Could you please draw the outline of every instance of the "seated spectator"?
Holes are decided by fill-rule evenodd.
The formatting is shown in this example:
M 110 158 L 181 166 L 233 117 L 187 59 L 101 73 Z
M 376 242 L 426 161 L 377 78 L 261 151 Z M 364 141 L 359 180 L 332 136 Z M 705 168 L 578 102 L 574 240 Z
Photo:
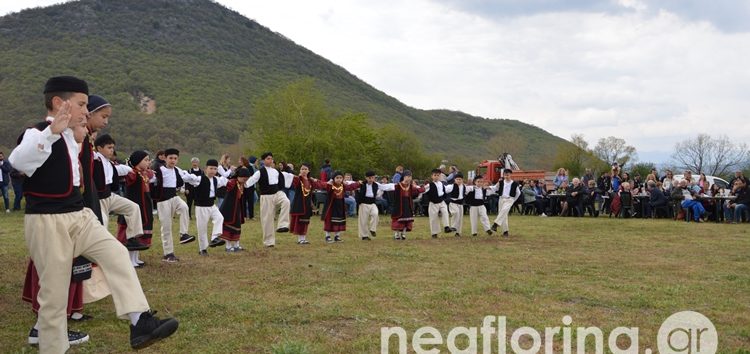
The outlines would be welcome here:
M 701 193 L 708 193 L 710 186 L 705 174 L 704 173 L 700 173 L 699 178 L 697 182 L 698 187 L 700 187 L 701 191 Z
M 732 179 L 729 183 L 729 188 L 733 188 L 734 184 L 734 182 L 738 179 L 742 180 L 743 182 L 746 186 L 750 185 L 750 179 L 749 181 L 747 177 L 745 177 L 743 171 L 739 170 L 736 170 L 734 176 Z
M 682 208 L 692 211 L 695 222 L 703 222 L 702 218 L 705 213 L 705 209 L 700 202 L 696 200 L 697 192 L 689 187 L 687 180 L 681 180 L 679 186 L 674 188 L 672 195 L 673 199 L 678 200 L 682 200 L 680 204 Z
M 733 223 L 741 223 L 743 215 L 747 214 L 750 206 L 750 191 L 747 184 L 741 179 L 735 179 L 733 188 L 732 189 L 732 194 L 737 198 L 729 202 L 725 211 L 725 221 Z M 750 217 L 748 217 L 747 221 L 750 221 Z
M 542 217 L 547 217 L 545 211 L 547 207 L 547 198 L 546 200 L 547 193 L 546 188 L 546 184 L 544 180 L 539 180 L 534 184 L 535 198 L 536 198 L 537 214 Z
M 581 216 L 580 208 L 581 206 L 581 200 L 583 196 L 583 187 L 579 178 L 573 178 L 571 187 L 570 185 L 565 193 L 565 198 L 562 207 L 561 216 L 567 216 L 568 211 L 570 211 L 576 216 Z
M 654 180 L 649 180 L 647 183 L 647 188 L 650 194 L 650 198 L 648 204 L 652 210 L 658 210 L 659 208 L 668 207 L 668 198 L 667 198 Z
M 673 178 L 674 178 L 673 173 L 671 170 L 667 170 L 665 175 L 663 179 L 661 180 L 662 186 L 662 190 L 666 192 L 668 194 L 670 194 L 674 185 Z
M 379 188 L 376 194 L 376 198 L 375 203 L 379 210 L 379 213 L 383 214 L 387 213 L 389 205 L 386 192 Z M 380 184 L 388 184 L 388 177 L 383 175 L 380 179 Z
M 590 168 L 586 168 L 585 171 L 585 172 L 581 179 L 584 187 L 588 186 L 588 182 L 595 179 L 594 178 L 593 173 Z
M 556 190 L 560 190 L 562 186 L 563 182 L 568 182 L 568 180 L 567 171 L 563 168 L 559 168 L 556 177 L 555 175 L 554 183 L 553 181 Z
M 522 189 L 523 201 L 523 214 L 528 214 L 530 210 L 534 210 L 538 208 L 536 208 L 536 193 L 532 184 L 530 180 L 524 180 Z
M 584 211 L 588 211 L 589 215 L 594 217 L 598 217 L 599 211 L 597 205 L 601 197 L 601 191 L 597 187 L 596 183 L 593 179 L 589 180 L 584 192 L 583 203 Z

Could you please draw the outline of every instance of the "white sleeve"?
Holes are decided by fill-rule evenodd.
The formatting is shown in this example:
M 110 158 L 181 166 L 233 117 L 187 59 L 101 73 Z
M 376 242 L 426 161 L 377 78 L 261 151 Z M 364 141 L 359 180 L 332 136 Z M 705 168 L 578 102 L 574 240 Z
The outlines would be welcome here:
M 468 193 L 473 191 L 474 190 L 474 186 L 472 185 L 467 185 L 466 187 L 465 185 L 464 195 L 466 195 Z
M 447 194 L 452 192 L 454 188 L 455 184 L 447 184 L 449 185 L 445 185 L 445 193 Z
M 260 178 L 260 171 L 258 170 L 247 180 L 245 184 L 245 188 L 249 188 L 258 182 Z
M 52 134 L 50 127 L 46 127 L 43 131 L 33 128 L 27 129 L 24 134 L 22 142 L 12 151 L 9 157 L 9 161 L 13 167 L 30 177 L 33 175 L 37 168 L 41 167 L 51 154 L 52 144 L 63 137 L 59 134 Z
M 389 183 L 383 184 L 377 183 L 379 187 L 379 189 L 383 190 L 385 192 L 391 191 L 395 191 L 395 183 Z
M 200 185 L 201 180 L 201 176 L 196 176 L 198 175 L 191 174 L 184 170 L 175 167 L 180 176 L 183 180 L 185 182 L 197 187 L 199 185 Z
M 295 176 L 293 174 L 286 172 L 282 172 L 284 171 L 280 172 L 283 175 L 284 179 L 284 188 L 291 188 L 293 180 Z
M 132 170 L 132 168 L 126 165 L 122 164 L 116 164 L 118 165 L 113 165 L 114 168 L 117 173 L 118 176 L 124 176 L 131 172 Z
M 218 168 L 218 173 L 222 176 L 226 178 L 229 178 L 231 174 L 231 169 L 226 169 L 222 166 L 220 165 Z

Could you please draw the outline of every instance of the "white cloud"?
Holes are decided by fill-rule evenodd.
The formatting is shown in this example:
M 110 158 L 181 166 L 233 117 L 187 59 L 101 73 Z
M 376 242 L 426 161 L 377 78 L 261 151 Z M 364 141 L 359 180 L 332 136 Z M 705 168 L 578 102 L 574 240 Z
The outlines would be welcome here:
M 598 4 L 582 2 L 568 11 L 537 11 L 499 17 L 502 8 L 494 7 L 495 15 L 485 17 L 479 5 L 466 10 L 450 1 L 413 0 L 409 1 L 383 0 L 257 1 L 219 0 L 224 4 L 340 65 L 377 88 L 409 105 L 424 109 L 447 108 L 492 118 L 512 118 L 536 125 L 564 138 L 582 132 L 593 145 L 599 137 L 615 135 L 653 156 L 662 156 L 671 151 L 675 142 L 699 133 L 726 134 L 737 140 L 750 141 L 750 129 L 744 128 L 750 113 L 750 70 L 744 61 L 750 56 L 750 32 L 724 32 L 711 22 L 677 14 L 637 0 L 618 0 L 622 11 L 589 9 Z

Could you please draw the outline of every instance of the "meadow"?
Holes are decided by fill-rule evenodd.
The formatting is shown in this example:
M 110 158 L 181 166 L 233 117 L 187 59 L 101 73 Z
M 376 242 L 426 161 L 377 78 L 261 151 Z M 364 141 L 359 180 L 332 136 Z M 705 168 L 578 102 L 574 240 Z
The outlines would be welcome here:
M 750 236 L 747 225 L 701 224 L 661 220 L 590 218 L 545 218 L 511 215 L 511 238 L 483 235 L 457 238 L 443 233 L 437 241 L 429 237 L 427 218 L 418 218 L 408 241 L 393 241 L 388 216 L 381 216 L 377 237 L 370 242 L 356 239 L 356 220 L 351 218 L 342 243 L 324 244 L 320 219 L 313 220 L 309 246 L 299 246 L 291 234 L 277 234 L 277 246 L 271 250 L 262 247 L 259 222 L 251 219 L 243 227 L 242 244 L 248 251 L 229 255 L 220 248 L 209 249 L 209 257 L 199 257 L 197 242 L 175 246 L 179 264 L 163 264 L 157 235 L 153 248 L 142 253 L 147 266 L 137 271 L 152 308 L 180 320 L 180 327 L 175 336 L 142 351 L 149 353 L 381 353 L 381 327 L 403 327 L 409 336 L 408 352 L 413 352 L 411 340 L 416 328 L 434 326 L 444 338 L 454 326 L 481 327 L 484 316 L 506 316 L 509 338 L 514 329 L 528 326 L 543 333 L 545 327 L 565 327 L 561 319 L 568 314 L 572 319 L 573 347 L 576 351 L 575 328 L 597 326 L 606 334 L 619 326 L 638 327 L 638 350 L 656 349 L 657 331 L 664 320 L 677 311 L 694 310 L 708 317 L 717 328 L 720 353 L 750 353 Z M 0 251 L 5 269 L 0 275 L 0 352 L 36 352 L 25 343 L 27 334 L 35 319 L 29 305 L 20 299 L 27 261 L 22 213 L 0 214 Z M 95 317 L 90 322 L 70 323 L 70 328 L 90 333 L 91 342 L 72 348 L 71 353 L 105 353 L 128 352 L 128 322 L 116 319 L 110 297 L 86 306 L 84 312 Z M 552 344 L 555 352 L 563 352 L 564 338 L 557 334 Z M 390 353 L 398 353 L 398 338 L 390 338 Z M 465 348 L 470 342 L 465 336 L 458 338 L 458 348 Z M 533 345 L 528 336 L 520 338 L 523 349 Z M 621 348 L 629 347 L 631 341 L 622 337 L 617 340 Z M 593 340 L 587 340 L 585 352 L 595 351 Z M 467 216 L 463 234 L 470 233 Z M 448 352 L 445 342 L 435 348 Z M 191 233 L 195 235 L 195 222 L 191 221 Z M 483 352 L 480 336 L 478 352 Z M 498 351 L 493 341 L 492 352 Z

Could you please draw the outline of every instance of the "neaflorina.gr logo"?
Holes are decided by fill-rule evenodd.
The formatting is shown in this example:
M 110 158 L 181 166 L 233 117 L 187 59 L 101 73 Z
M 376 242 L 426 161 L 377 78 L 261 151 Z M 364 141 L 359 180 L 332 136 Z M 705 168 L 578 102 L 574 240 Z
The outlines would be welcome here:
M 442 352 L 437 347 L 446 347 L 449 353 L 478 354 L 480 342 L 482 354 L 496 353 L 501 354 L 511 353 L 520 354 L 552 353 L 561 349 L 564 354 L 579 353 L 588 353 L 639 354 L 639 327 L 617 327 L 607 334 L 597 327 L 572 327 L 573 317 L 565 315 L 561 321 L 562 326 L 547 327 L 540 331 L 530 327 L 520 327 L 508 334 L 506 316 L 485 316 L 480 327 L 454 327 L 445 336 L 437 329 L 429 326 L 418 328 L 412 335 L 410 345 L 408 333 L 401 327 L 381 327 L 381 354 L 394 353 L 404 354 L 412 351 L 418 354 L 437 354 Z M 718 335 L 711 321 L 700 313 L 689 311 L 675 313 L 662 323 L 657 336 L 658 351 L 662 354 L 715 354 L 718 344 Z M 553 348 L 556 336 L 562 339 L 562 348 Z M 651 348 L 645 348 L 642 354 L 650 354 L 654 352 Z M 392 339 L 397 350 L 390 351 Z M 456 343 L 458 338 L 463 345 L 460 349 Z M 586 342 L 593 343 L 593 347 L 586 348 Z

